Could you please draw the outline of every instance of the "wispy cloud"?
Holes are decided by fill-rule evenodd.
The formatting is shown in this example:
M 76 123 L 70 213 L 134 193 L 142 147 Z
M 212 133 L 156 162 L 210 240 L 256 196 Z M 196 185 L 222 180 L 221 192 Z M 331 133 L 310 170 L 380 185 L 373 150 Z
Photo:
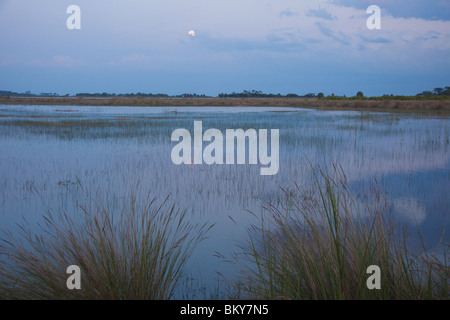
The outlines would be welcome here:
M 347 46 L 351 44 L 350 40 L 348 35 L 347 35 L 342 31 L 338 31 L 336 32 L 326 26 L 321 22 L 316 22 L 315 24 L 321 33 L 326 36 L 334 40 L 343 45 Z
M 310 17 L 315 17 L 327 20 L 333 20 L 337 18 L 330 13 L 324 8 L 322 7 L 317 8 L 319 9 L 310 9 L 307 13 L 306 15 Z
M 377 37 L 379 36 L 373 37 L 367 37 L 363 35 L 359 35 L 360 39 L 364 41 L 364 42 L 373 43 L 385 43 L 383 44 L 389 43 L 393 43 L 393 40 L 383 37 Z
M 418 0 L 379 0 L 374 2 L 373 0 L 335 0 L 331 3 L 341 6 L 351 7 L 363 10 L 369 6 L 375 4 L 381 7 L 381 9 L 394 17 L 407 18 L 418 18 L 426 20 L 439 20 L 450 21 L 450 1 L 446 0 L 434 0 L 430 1 Z
M 304 45 L 294 39 L 292 39 L 284 34 L 274 33 L 270 33 L 266 35 L 262 35 L 256 39 L 250 38 L 224 37 L 215 36 L 204 34 L 196 38 L 195 44 L 198 49 L 210 50 L 216 52 L 245 52 L 254 51 L 261 52 L 265 54 L 272 52 L 287 52 L 303 50 L 305 49 Z
M 289 8 L 286 9 L 280 12 L 280 17 L 290 17 L 297 16 L 300 14 L 297 12 L 293 11 Z

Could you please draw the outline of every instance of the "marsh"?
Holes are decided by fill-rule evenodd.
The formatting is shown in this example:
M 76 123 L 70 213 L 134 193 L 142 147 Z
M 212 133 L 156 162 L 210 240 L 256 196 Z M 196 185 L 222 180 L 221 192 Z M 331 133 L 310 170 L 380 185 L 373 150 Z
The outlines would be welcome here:
M 255 223 L 266 205 L 281 206 L 289 190 L 299 187 L 306 195 L 313 180 L 312 167 L 328 168 L 334 163 L 342 166 L 355 199 L 363 206 L 372 183 L 375 179 L 388 200 L 394 214 L 402 221 L 421 230 L 428 248 L 433 249 L 449 225 L 450 191 L 450 122 L 448 118 L 423 115 L 346 111 L 321 111 L 308 109 L 259 107 L 200 107 L 150 107 L 28 106 L 0 106 L 0 229 L 16 232 L 16 224 L 25 219 L 32 224 L 39 223 L 45 211 L 71 213 L 78 210 L 76 204 L 84 196 L 78 182 L 97 197 L 106 200 L 111 209 L 117 208 L 133 194 L 138 199 L 144 199 L 150 194 L 161 199 L 169 197 L 176 205 L 185 210 L 190 220 L 202 223 L 207 221 L 215 225 L 205 241 L 199 244 L 188 263 L 189 286 L 193 292 L 179 294 L 190 298 L 219 297 L 226 295 L 226 283 L 235 276 L 236 268 L 231 261 L 238 244 L 245 239 L 249 225 Z M 279 171 L 276 175 L 261 176 L 258 166 L 225 164 L 218 166 L 201 165 L 189 166 L 176 166 L 170 158 L 174 144 L 171 140 L 172 132 L 179 128 L 191 128 L 194 121 L 202 121 L 205 128 L 216 128 L 222 132 L 229 128 L 256 129 L 279 129 Z M 444 240 L 448 242 L 448 234 L 444 234 Z

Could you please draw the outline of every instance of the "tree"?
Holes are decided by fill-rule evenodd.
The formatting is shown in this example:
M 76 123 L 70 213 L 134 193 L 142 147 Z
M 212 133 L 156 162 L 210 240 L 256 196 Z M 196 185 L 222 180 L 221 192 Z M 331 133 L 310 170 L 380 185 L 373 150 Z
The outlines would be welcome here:
M 358 91 L 356 95 L 356 97 L 360 97 L 358 98 L 364 97 L 364 95 L 362 91 Z
M 448 95 L 446 96 L 450 95 L 450 87 L 446 86 L 445 89 L 445 91 L 441 94 L 446 95 Z
M 325 93 L 321 92 L 317 94 L 317 96 L 319 99 L 324 98 L 324 94 Z
M 444 90 L 443 88 L 434 88 L 433 90 L 434 94 L 439 95 L 441 95 Z
M 429 91 L 424 91 L 419 95 L 426 96 L 432 96 L 433 94 L 433 92 Z

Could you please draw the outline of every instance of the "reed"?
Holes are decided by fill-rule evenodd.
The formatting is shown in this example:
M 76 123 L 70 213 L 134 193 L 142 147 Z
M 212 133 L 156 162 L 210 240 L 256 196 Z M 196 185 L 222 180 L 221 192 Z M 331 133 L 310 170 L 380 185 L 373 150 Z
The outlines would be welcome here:
M 0 246 L 0 299 L 109 299 L 158 300 L 171 299 L 176 289 L 185 275 L 185 266 L 196 245 L 205 238 L 207 231 L 213 226 L 193 224 L 187 221 L 186 213 L 169 204 L 168 199 L 161 201 L 149 198 L 145 205 L 140 205 L 132 195 L 129 199 L 129 203 L 120 210 L 88 196 L 86 202 L 78 205 L 79 210 L 77 215 L 61 214 L 53 215 L 49 212 L 44 217 L 44 222 L 37 231 L 24 223 L 19 226 L 20 232 L 14 235 L 11 231 L 3 233 Z M 81 290 L 68 290 L 66 283 L 68 276 L 65 271 L 69 265 L 78 265 L 81 270 Z
M 315 176 L 314 192 L 307 196 L 301 192 L 299 187 L 294 193 L 289 193 L 282 209 L 269 206 L 264 209 L 267 214 L 261 221 L 261 225 L 250 228 L 248 242 L 241 247 L 243 256 L 239 262 L 246 266 L 238 283 L 236 291 L 242 297 L 255 299 L 338 300 L 344 299 L 359 300 L 379 299 L 383 300 L 400 299 L 450 299 L 448 288 L 449 268 L 447 264 L 449 245 L 441 242 L 434 252 L 427 251 L 419 233 L 418 237 L 410 236 L 392 215 L 376 183 L 367 205 L 360 205 L 352 196 L 344 173 L 335 167 L 333 175 L 319 171 Z M 369 290 L 366 283 L 369 276 L 366 269 L 372 265 L 378 265 L 381 270 L 381 290 Z

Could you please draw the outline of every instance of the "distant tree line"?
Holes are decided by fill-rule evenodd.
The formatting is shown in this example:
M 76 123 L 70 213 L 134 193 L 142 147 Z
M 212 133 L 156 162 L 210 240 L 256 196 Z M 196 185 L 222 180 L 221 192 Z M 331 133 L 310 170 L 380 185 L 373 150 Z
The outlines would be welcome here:
M 172 97 L 183 98 L 188 98 L 207 97 L 203 94 L 200 95 L 195 93 L 191 94 L 192 93 L 186 93 L 178 95 L 174 95 L 170 96 L 167 94 L 159 93 L 155 94 L 149 93 L 130 93 L 120 94 L 112 93 L 108 93 L 104 92 L 106 93 L 79 93 L 75 95 L 78 97 L 143 97 L 164 98 Z
M 184 93 L 184 94 L 173 96 L 174 97 L 191 98 L 199 98 L 208 97 L 204 94 L 201 94 L 201 95 L 194 93 L 195 94 Z
M 322 92 L 316 93 L 308 93 L 303 95 L 299 95 L 294 93 L 282 94 L 265 93 L 261 91 L 256 90 L 227 93 L 221 93 L 216 97 L 223 98 L 305 98 L 314 98 L 332 100 L 359 99 L 394 100 L 425 99 L 446 99 L 450 94 L 450 87 L 447 86 L 443 88 L 436 88 L 431 91 L 424 91 L 414 96 L 406 96 L 389 94 L 385 94 L 381 96 L 371 97 L 365 97 L 362 91 L 358 91 L 355 95 L 350 97 L 345 96 L 338 96 L 333 93 L 327 96 Z M 139 97 L 162 98 L 167 98 L 171 97 L 180 98 L 202 98 L 209 97 L 204 94 L 188 93 L 177 95 L 171 95 L 160 93 L 155 94 L 149 93 L 127 93 L 121 94 L 102 92 L 104 93 L 77 93 L 74 97 Z M 60 97 L 60 95 L 56 93 L 45 93 L 35 94 L 28 91 L 22 93 L 0 90 L 0 96 L 15 96 L 34 97 L 41 96 Z M 71 95 L 67 94 L 62 97 L 67 97 Z
M 19 93 L 10 91 L 6 91 L 0 90 L 0 96 L 36 96 L 36 94 L 33 94 L 29 91 L 24 92 L 26 93 Z
M 450 87 L 448 86 L 444 87 L 446 88 L 434 88 L 433 91 L 424 91 L 421 93 L 417 95 L 419 96 L 450 96 Z
M 221 93 L 217 96 L 220 98 L 275 98 L 280 97 L 295 98 L 299 97 L 312 98 L 316 97 L 316 94 L 312 93 L 309 93 L 305 95 L 298 95 L 294 93 L 290 93 L 285 95 L 279 94 L 281 93 L 276 94 L 270 93 L 264 93 L 261 91 L 253 90 L 249 91 L 245 90 L 242 92 L 233 92 L 228 94 L 226 93 Z
M 79 97 L 155 97 L 160 98 L 165 97 L 169 97 L 169 95 L 160 93 L 156 94 L 146 93 L 139 93 L 141 92 L 135 93 L 129 93 L 121 94 L 102 92 L 104 93 L 78 93 L 74 96 Z

